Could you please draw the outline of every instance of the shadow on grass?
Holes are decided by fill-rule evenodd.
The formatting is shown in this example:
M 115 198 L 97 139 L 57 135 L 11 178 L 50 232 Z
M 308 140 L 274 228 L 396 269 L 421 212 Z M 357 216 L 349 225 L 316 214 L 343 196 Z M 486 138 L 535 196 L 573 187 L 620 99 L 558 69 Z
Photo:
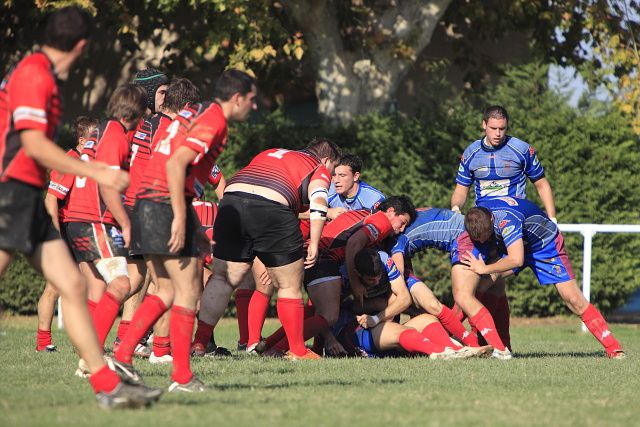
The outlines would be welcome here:
M 521 353 L 519 352 L 514 354 L 514 358 L 521 359 L 529 359 L 552 358 L 562 358 L 566 357 L 573 358 L 604 358 L 604 355 L 602 351 L 593 351 L 591 352 L 537 352 Z

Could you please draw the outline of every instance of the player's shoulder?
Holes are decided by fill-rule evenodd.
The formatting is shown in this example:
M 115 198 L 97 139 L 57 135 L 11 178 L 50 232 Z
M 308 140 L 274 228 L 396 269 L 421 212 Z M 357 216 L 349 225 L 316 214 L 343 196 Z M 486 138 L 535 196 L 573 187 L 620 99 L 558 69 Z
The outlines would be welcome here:
M 477 139 L 470 144 L 466 147 L 463 153 L 463 159 L 461 160 L 467 159 L 471 157 L 481 150 L 482 146 L 482 139 Z
M 518 138 L 511 136 L 507 136 L 507 140 L 505 145 L 518 152 L 524 155 L 531 149 L 531 145 L 528 143 Z
M 381 191 L 364 181 L 360 181 L 360 187 L 362 192 L 369 195 L 376 196 L 380 196 L 378 197 L 383 198 L 385 197 L 383 193 Z
M 51 61 L 41 52 L 36 52 L 26 56 L 21 60 L 20 60 L 11 73 L 11 80 L 20 84 L 26 83 L 28 82 L 29 87 L 38 86 L 45 84 L 55 85 L 56 81 Z

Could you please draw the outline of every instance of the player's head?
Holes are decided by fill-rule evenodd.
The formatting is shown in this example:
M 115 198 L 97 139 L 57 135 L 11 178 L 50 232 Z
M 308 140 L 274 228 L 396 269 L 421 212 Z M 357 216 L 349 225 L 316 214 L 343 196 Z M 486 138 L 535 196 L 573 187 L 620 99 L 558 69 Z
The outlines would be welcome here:
M 486 108 L 483 112 L 483 119 L 482 124 L 486 137 L 486 142 L 491 145 L 496 146 L 501 145 L 505 138 L 508 125 L 509 117 L 506 109 L 501 106 L 496 105 Z
M 223 72 L 217 81 L 214 91 L 214 99 L 221 104 L 225 104 L 228 106 L 227 119 L 235 121 L 244 121 L 248 118 L 251 111 L 257 109 L 256 99 L 257 95 L 257 90 L 254 78 L 242 71 L 234 69 L 230 69 Z
M 370 248 L 363 248 L 354 256 L 354 265 L 363 285 L 366 287 L 374 286 L 378 284 L 385 271 L 385 268 L 376 249 Z
M 414 205 L 409 197 L 404 195 L 399 196 L 392 196 L 382 201 L 379 205 L 377 210 L 385 212 L 392 225 L 395 234 L 401 233 L 409 224 L 415 220 L 416 216 L 416 211 Z
M 75 119 L 73 126 L 73 132 L 74 138 L 80 150 L 83 148 L 84 144 L 98 125 L 99 121 L 96 119 L 85 116 L 80 116 Z
M 335 168 L 333 179 L 336 193 L 345 197 L 357 191 L 360 176 L 363 165 L 363 161 L 359 156 L 352 154 L 344 154 L 341 158 Z
M 76 6 L 70 6 L 55 10 L 48 17 L 44 29 L 41 42 L 45 49 L 50 48 L 65 53 L 66 60 L 56 65 L 56 73 L 59 78 L 66 79 L 69 71 L 74 62 L 81 56 L 88 42 L 89 37 L 93 28 L 93 20 L 90 14 L 85 10 Z
M 489 209 L 482 207 L 474 207 L 469 210 L 465 216 L 464 222 L 465 228 L 473 242 L 481 243 L 485 243 L 494 235 L 493 222 L 493 215 Z
M 200 94 L 199 90 L 189 79 L 183 78 L 173 78 L 168 85 L 162 106 L 162 110 L 171 113 L 176 114 L 188 104 L 198 102 L 200 101 Z
M 132 82 L 145 90 L 147 102 L 147 108 L 152 112 L 156 112 L 164 102 L 165 95 L 169 79 L 167 75 L 155 68 L 148 68 L 137 72 L 135 77 Z
M 110 99 L 107 108 L 107 113 L 110 118 L 120 121 L 126 127 L 130 130 L 135 128 L 138 122 L 143 116 L 147 107 L 147 94 L 143 88 L 133 83 L 129 83 L 121 86 L 116 89 Z
M 318 157 L 330 173 L 333 174 L 336 165 L 340 161 L 342 154 L 341 149 L 332 141 L 327 138 L 321 137 L 314 137 L 306 146 L 305 150 Z

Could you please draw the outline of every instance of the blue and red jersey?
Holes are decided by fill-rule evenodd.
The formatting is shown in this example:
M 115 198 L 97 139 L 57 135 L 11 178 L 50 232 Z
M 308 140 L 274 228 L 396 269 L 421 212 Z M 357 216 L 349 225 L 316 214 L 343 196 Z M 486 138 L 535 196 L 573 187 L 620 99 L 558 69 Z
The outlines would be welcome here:
M 328 204 L 329 208 L 335 208 L 342 207 L 348 210 L 372 209 L 376 208 L 379 203 L 385 199 L 385 195 L 380 191 L 365 182 L 361 181 L 358 184 L 358 190 L 355 196 L 350 198 L 344 197 L 336 193 L 334 184 L 332 183 L 329 189 L 328 200 Z

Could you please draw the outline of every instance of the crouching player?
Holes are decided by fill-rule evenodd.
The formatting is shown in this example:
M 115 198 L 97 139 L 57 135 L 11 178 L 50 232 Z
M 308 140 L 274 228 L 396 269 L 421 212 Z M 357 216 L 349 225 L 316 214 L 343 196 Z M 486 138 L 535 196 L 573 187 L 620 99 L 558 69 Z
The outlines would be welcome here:
M 471 209 L 467 215 L 475 211 L 486 218 L 487 227 L 470 230 L 470 235 L 473 239 L 481 242 L 497 238 L 504 241 L 507 253 L 495 263 L 488 265 L 481 259 L 468 252 L 462 256 L 468 264 L 467 269 L 478 274 L 498 274 L 502 277 L 507 277 L 529 267 L 541 285 L 553 284 L 561 297 L 571 311 L 580 317 L 589 330 L 605 349 L 607 357 L 615 359 L 625 358 L 625 354 L 620 344 L 614 337 L 602 315 L 582 294 L 575 279 L 564 245 L 564 239 L 557 226 L 538 206 L 528 200 L 509 197 L 499 197 L 481 201 L 478 207 Z

